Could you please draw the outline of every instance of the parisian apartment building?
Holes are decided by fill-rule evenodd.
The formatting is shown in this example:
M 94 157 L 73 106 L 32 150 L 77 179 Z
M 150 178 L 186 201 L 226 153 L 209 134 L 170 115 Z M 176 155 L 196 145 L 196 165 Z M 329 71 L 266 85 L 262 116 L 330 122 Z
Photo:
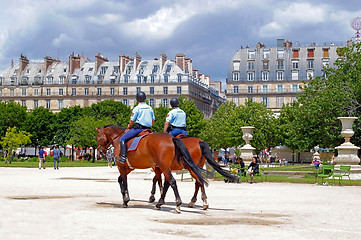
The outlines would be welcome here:
M 174 59 L 168 59 L 166 55 L 162 53 L 159 58 L 144 60 L 137 52 L 133 58 L 125 55 L 119 55 L 119 61 L 112 62 L 100 54 L 96 55 L 94 62 L 87 58 L 72 53 L 67 63 L 48 56 L 42 62 L 31 62 L 26 56 L 21 56 L 18 65 L 11 61 L 11 66 L 0 74 L 0 101 L 15 101 L 31 110 L 41 106 L 49 109 L 53 112 L 58 112 L 63 108 L 77 105 L 84 107 L 108 99 L 119 101 L 128 106 L 132 106 L 136 104 L 135 96 L 138 91 L 145 91 L 150 105 L 156 107 L 160 105 L 169 106 L 170 98 L 182 95 L 195 102 L 197 108 L 204 113 L 205 118 L 210 118 L 225 98 L 221 97 L 217 88 L 212 86 L 209 75 L 201 74 L 197 69 L 193 69 L 192 60 L 181 53 L 176 55 Z
M 312 78 L 323 75 L 325 68 L 332 66 L 339 57 L 336 49 L 344 47 L 348 44 L 352 44 L 351 40 L 344 43 L 301 44 L 290 41 L 278 38 L 276 47 L 267 47 L 263 44 L 259 43 L 253 48 L 247 46 L 237 51 L 230 61 L 228 66 L 226 83 L 227 87 L 226 94 L 226 99 L 233 102 L 237 105 L 245 104 L 246 100 L 257 102 L 262 102 L 270 109 L 276 113 L 278 113 L 284 104 L 293 102 L 300 91 L 300 87 Z

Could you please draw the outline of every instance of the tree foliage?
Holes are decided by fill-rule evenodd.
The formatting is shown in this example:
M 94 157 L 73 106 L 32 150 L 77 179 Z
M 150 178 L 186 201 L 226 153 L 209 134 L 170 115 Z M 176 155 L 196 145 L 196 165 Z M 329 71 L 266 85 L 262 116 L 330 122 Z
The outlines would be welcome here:
M 206 141 L 214 148 L 226 148 L 228 147 L 244 145 L 245 141 L 242 139 L 243 133 L 240 127 L 247 126 L 251 126 L 255 127 L 253 134 L 253 139 L 250 144 L 258 150 L 259 150 L 274 146 L 276 145 L 276 132 L 275 128 L 276 122 L 275 118 L 271 110 L 268 110 L 264 104 L 247 101 L 245 105 L 236 106 L 233 102 L 226 101 L 226 103 L 222 104 L 214 115 L 211 120 L 207 120 L 206 126 L 202 132 L 201 136 Z
M 18 131 L 16 127 L 9 127 L 5 135 L 0 142 L 7 154 L 6 161 L 10 161 L 11 163 L 12 152 L 22 145 L 30 144 L 31 142 L 30 138 L 31 134 L 24 131 Z
M 62 108 L 60 112 L 55 114 L 54 122 L 52 126 L 52 130 L 54 133 L 54 143 L 61 146 L 66 146 L 66 142 L 70 137 L 69 132 L 70 134 L 70 128 L 72 123 L 82 117 L 83 113 L 83 109 L 79 106 L 75 106 L 67 108 Z
M 12 101 L 8 101 L 10 102 L 0 102 L 0 137 L 5 136 L 6 130 L 10 127 L 17 127 L 21 129 L 24 124 L 27 115 L 26 108 L 19 105 L 19 104 Z
M 186 114 L 186 120 L 187 130 L 188 136 L 193 137 L 200 137 L 201 132 L 204 128 L 205 126 L 205 122 L 203 113 L 199 110 L 197 108 L 194 101 L 193 100 L 189 101 L 186 97 L 182 96 L 181 96 L 177 99 L 179 99 L 179 106 Z
M 125 105 L 121 102 L 112 100 L 105 100 L 91 105 L 91 107 L 85 109 L 84 111 L 86 115 L 92 116 L 96 118 L 107 118 L 112 119 L 114 124 L 126 127 L 129 121 L 129 118 L 131 114 L 131 108 Z
M 69 139 L 66 144 L 74 145 L 76 147 L 93 147 L 93 148 L 97 146 L 96 138 L 97 132 L 94 128 L 100 128 L 113 122 L 113 120 L 109 118 L 101 118 L 103 119 L 96 118 L 92 116 L 83 116 L 77 120 L 72 123 L 70 128 Z
M 32 134 L 31 139 L 32 143 L 36 146 L 41 146 L 39 145 L 47 146 L 53 144 L 53 138 L 55 134 L 54 133 L 52 129 L 52 126 L 55 120 L 54 115 L 49 109 L 43 107 L 39 107 L 31 111 L 27 116 L 24 126 L 24 130 Z
M 162 105 L 161 105 L 156 108 L 154 108 L 155 121 L 152 127 L 152 131 L 157 132 L 163 132 L 164 128 L 164 124 L 165 124 L 166 117 L 168 113 L 171 109 Z
M 298 97 L 296 102 L 292 104 L 284 106 L 281 111 L 280 120 L 280 130 L 279 134 L 281 137 L 280 142 L 292 149 L 300 151 L 312 149 L 316 145 L 323 147 L 334 147 L 340 145 L 344 139 L 340 136 L 341 128 L 341 123 L 337 118 L 343 116 L 356 116 L 360 117 L 361 103 L 361 60 L 360 43 L 355 45 L 338 50 L 341 58 L 335 62 L 335 67 L 325 67 L 323 75 L 310 80 L 303 88 L 303 92 Z M 360 127 L 356 125 L 356 133 L 353 140 L 357 145 L 361 144 L 360 138 L 361 134 Z

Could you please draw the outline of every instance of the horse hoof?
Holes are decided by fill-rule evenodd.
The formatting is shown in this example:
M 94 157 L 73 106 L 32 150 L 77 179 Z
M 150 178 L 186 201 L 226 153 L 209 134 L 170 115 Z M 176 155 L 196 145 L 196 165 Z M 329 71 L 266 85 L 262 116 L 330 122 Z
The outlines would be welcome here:
M 203 210 L 207 210 L 209 206 L 210 205 L 203 205 Z
M 123 205 L 123 208 L 127 208 L 128 207 L 127 203 L 123 203 L 122 207 Z
M 190 202 L 188 205 L 189 208 L 193 208 L 195 203 L 196 202 Z
M 149 199 L 149 203 L 153 203 L 155 201 L 155 197 L 153 196 L 152 195 Z
M 160 210 L 160 206 L 156 206 L 152 209 L 156 210 Z
M 174 211 L 175 214 L 180 214 L 181 212 L 180 207 L 176 207 Z

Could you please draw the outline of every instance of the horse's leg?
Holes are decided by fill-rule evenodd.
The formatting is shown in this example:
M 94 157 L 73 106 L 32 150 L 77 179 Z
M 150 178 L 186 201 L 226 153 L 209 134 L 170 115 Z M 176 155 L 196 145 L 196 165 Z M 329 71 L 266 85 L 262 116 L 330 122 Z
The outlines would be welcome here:
M 125 174 L 125 178 L 124 176 L 123 178 L 121 174 L 118 178 L 118 182 L 120 185 L 121 191 L 123 198 L 123 206 L 126 207 L 128 206 L 128 202 L 130 201 L 129 195 L 127 187 L 127 177 Z
M 180 207 L 182 203 L 178 190 L 177 186 L 176 181 L 172 175 L 170 170 L 163 172 L 165 178 L 165 182 L 166 180 L 172 188 L 173 189 L 176 200 L 176 207 L 174 213 L 180 213 Z M 165 198 L 166 190 L 166 186 L 164 186 L 164 188 L 162 196 L 164 196 Z
M 193 208 L 193 207 L 197 200 L 197 197 L 200 186 L 200 185 L 196 180 L 195 185 L 195 191 L 190 203 L 189 202 L 188 207 Z
M 203 210 L 207 210 L 209 206 L 207 200 L 207 196 L 205 192 L 205 188 L 203 184 L 202 183 L 200 187 L 201 187 L 202 194 L 203 206 Z
M 159 210 L 162 204 L 163 205 L 165 201 L 165 196 L 168 190 L 170 185 L 168 181 L 165 180 L 163 190 L 161 193 L 161 196 L 158 202 L 155 207 L 156 210 Z
M 161 194 L 162 194 L 162 189 L 161 174 L 162 174 L 160 169 L 156 167 L 157 168 L 154 168 L 155 175 L 153 179 L 153 183 L 151 193 L 151 197 L 150 195 L 149 202 L 151 203 L 155 201 L 155 197 L 154 197 L 156 190 L 156 186 L 157 182 L 158 182 Z

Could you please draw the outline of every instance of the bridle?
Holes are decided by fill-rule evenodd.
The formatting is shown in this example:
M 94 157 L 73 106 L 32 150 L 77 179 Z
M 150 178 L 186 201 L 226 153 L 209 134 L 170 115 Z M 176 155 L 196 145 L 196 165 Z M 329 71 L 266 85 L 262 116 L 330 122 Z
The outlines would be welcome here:
M 104 128 L 102 127 L 100 128 L 101 138 L 100 137 L 99 141 L 101 140 L 105 146 L 104 148 L 108 150 L 111 143 L 113 146 L 114 144 L 112 144 L 117 137 L 118 137 L 124 134 L 126 131 L 121 132 L 123 133 L 119 133 L 108 142 L 108 143 L 106 142 L 108 139 L 105 133 L 104 132 Z M 103 146 L 101 143 L 100 145 L 103 147 Z

